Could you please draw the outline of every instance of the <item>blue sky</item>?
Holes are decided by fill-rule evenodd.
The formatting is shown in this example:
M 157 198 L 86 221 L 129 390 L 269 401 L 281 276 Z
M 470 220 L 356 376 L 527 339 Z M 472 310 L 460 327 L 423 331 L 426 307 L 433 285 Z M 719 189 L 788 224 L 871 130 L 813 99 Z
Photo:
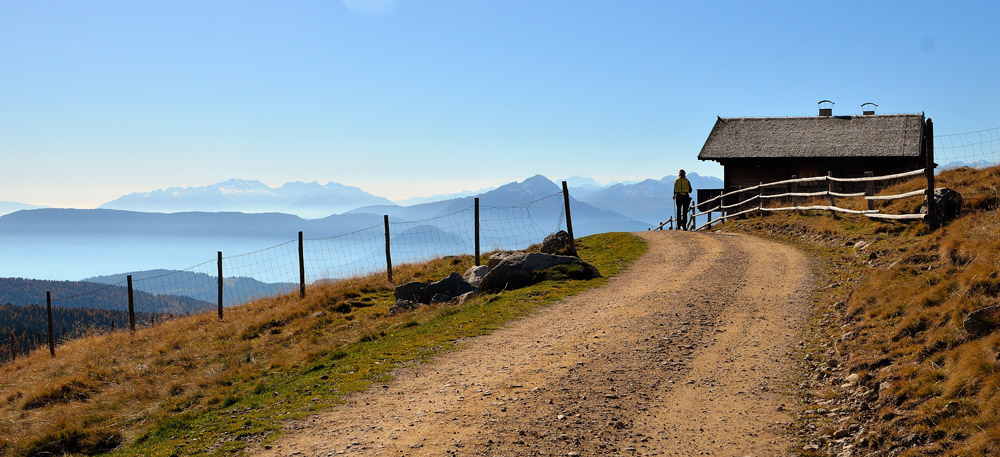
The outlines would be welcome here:
M 880 113 L 925 112 L 935 120 L 936 134 L 958 133 L 1000 126 L 1000 93 L 997 89 L 1000 2 L 764 2 L 376 0 L 279 1 L 0 1 L 0 200 L 66 207 L 93 207 L 127 193 L 173 186 L 198 186 L 233 178 L 257 179 L 275 186 L 287 181 L 337 181 L 394 199 L 497 185 L 541 173 L 555 180 L 578 174 L 604 181 L 658 178 L 683 169 L 719 176 L 721 168 L 695 159 L 717 116 L 814 116 L 819 99 L 833 99 L 835 114 L 859 113 L 862 102 L 876 102 Z

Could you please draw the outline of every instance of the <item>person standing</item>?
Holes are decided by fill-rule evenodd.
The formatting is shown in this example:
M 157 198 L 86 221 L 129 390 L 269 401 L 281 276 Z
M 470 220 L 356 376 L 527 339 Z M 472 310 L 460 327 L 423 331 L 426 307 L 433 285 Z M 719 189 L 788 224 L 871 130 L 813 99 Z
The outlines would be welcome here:
M 679 230 L 687 230 L 687 215 L 691 199 L 692 188 L 690 183 L 686 176 L 685 170 L 679 169 L 678 176 L 674 183 L 674 188 L 673 197 L 675 205 L 677 226 Z

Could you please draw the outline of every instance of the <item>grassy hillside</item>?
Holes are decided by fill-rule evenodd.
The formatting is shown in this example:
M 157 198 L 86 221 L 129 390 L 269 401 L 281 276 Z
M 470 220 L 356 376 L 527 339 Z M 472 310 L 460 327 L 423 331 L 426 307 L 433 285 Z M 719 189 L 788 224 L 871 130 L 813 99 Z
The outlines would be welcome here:
M 830 262 L 830 285 L 817 295 L 811 327 L 803 344 L 803 396 L 805 405 L 795 429 L 804 439 L 802 455 L 843 455 L 956 456 L 1000 456 L 1000 331 L 977 337 L 963 330 L 963 319 L 973 310 L 1000 304 L 1000 167 L 982 170 L 960 169 L 941 172 L 937 185 L 957 189 L 965 198 L 963 217 L 931 233 L 920 223 L 876 222 L 863 217 L 831 217 L 829 213 L 779 214 L 737 222 L 724 228 L 761 234 L 790 241 L 820 254 Z M 917 212 L 922 200 L 918 198 L 888 204 L 887 213 Z M 921 188 L 923 179 L 914 179 L 884 191 L 889 194 Z
M 585 281 L 550 280 L 524 289 L 480 296 L 461 305 L 437 305 L 398 315 L 386 314 L 392 300 L 392 288 L 381 275 L 311 287 L 304 300 L 293 294 L 228 309 L 223 323 L 211 313 L 176 319 L 154 328 L 87 337 L 58 346 L 56 359 L 41 351 L 0 368 L 0 455 L 58 455 L 65 454 L 161 455 L 230 454 L 271 439 L 284 422 L 336 404 L 343 395 L 389 379 L 391 370 L 403 362 L 422 360 L 459 345 L 459 339 L 485 333 L 562 297 L 604 284 L 607 278 Z M 614 275 L 644 252 L 645 244 L 634 235 L 604 234 L 579 239 L 581 257 L 597 266 L 606 278 Z M 472 266 L 472 257 L 450 257 L 419 265 L 408 265 L 393 269 L 396 281 L 435 280 Z

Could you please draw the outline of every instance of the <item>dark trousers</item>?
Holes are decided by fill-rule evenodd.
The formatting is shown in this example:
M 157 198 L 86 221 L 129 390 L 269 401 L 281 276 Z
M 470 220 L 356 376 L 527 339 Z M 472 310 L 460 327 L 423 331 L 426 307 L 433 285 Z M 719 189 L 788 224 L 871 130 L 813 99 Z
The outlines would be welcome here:
M 680 193 L 676 195 L 675 204 L 676 213 L 677 229 L 682 230 L 687 230 L 687 217 L 691 201 L 691 197 L 687 194 Z

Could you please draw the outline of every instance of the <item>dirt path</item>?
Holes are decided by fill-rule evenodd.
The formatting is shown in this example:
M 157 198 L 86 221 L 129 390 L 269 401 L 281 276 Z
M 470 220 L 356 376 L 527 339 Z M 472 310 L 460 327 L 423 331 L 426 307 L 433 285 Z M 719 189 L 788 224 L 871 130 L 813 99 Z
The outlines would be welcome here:
M 400 369 L 394 382 L 350 397 L 345 405 L 291 426 L 286 435 L 259 455 L 490 455 L 559 455 L 782 456 L 789 445 L 780 431 L 790 419 L 781 406 L 792 402 L 783 379 L 791 368 L 790 352 L 806 314 L 804 297 L 811 285 L 807 257 L 790 247 L 746 236 L 676 232 L 641 233 L 649 241 L 650 251 L 608 286 L 575 296 L 486 336 L 469 340 L 464 348 L 432 362 Z M 689 259 L 686 270 L 670 273 L 676 258 Z

